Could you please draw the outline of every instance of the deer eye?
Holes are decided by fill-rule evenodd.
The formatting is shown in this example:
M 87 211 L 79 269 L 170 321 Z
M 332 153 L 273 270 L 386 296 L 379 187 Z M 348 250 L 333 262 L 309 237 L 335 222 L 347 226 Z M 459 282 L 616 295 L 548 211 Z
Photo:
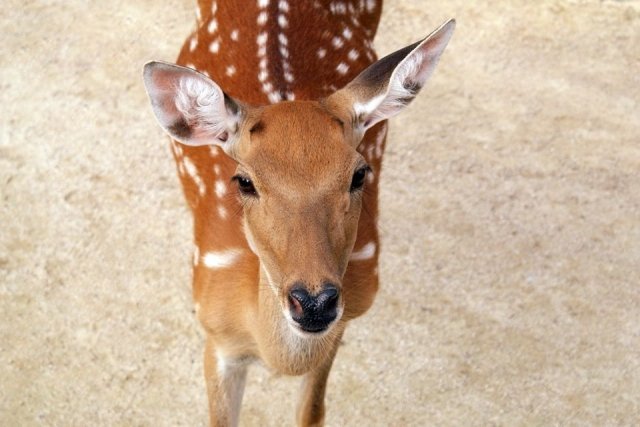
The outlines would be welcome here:
M 241 175 L 236 175 L 232 177 L 232 181 L 236 181 L 238 186 L 240 193 L 245 196 L 257 196 L 257 192 L 255 188 L 251 179 Z
M 360 168 L 355 171 L 352 180 L 349 192 L 354 192 L 361 189 L 363 187 L 365 178 L 367 173 L 371 170 L 369 166 L 365 166 Z

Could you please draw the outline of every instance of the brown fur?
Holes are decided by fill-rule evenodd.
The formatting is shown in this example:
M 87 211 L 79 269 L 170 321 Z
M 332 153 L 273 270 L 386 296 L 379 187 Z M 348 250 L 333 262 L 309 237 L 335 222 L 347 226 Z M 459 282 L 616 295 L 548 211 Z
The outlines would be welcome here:
M 259 192 L 275 192 L 269 213 L 285 216 L 298 211 L 299 225 L 290 225 L 290 234 L 274 252 L 272 265 L 289 265 L 290 269 L 281 271 L 282 280 L 303 278 L 312 288 L 328 277 L 342 284 L 344 312 L 339 324 L 323 339 L 300 340 L 304 347 L 291 347 L 291 332 L 285 322 L 280 305 L 260 271 L 258 258 L 249 250 L 242 228 L 242 207 L 233 192 L 221 201 L 211 194 L 201 197 L 189 176 L 182 175 L 183 188 L 194 214 L 195 241 L 201 253 L 235 247 L 244 248 L 242 259 L 229 269 L 209 269 L 201 263 L 194 268 L 193 291 L 195 300 L 200 306 L 198 316 L 208 335 L 205 361 L 212 425 L 229 423 L 229 409 L 220 389 L 228 385 L 217 376 L 214 352 L 221 351 L 228 358 L 258 357 L 274 371 L 294 375 L 307 373 L 298 411 L 299 425 L 318 425 L 324 417 L 324 390 L 330 367 L 346 322 L 366 312 L 372 303 L 378 286 L 377 267 L 378 249 L 370 259 L 346 265 L 354 242 L 356 249 L 373 240 L 378 248 L 377 222 L 377 189 L 380 160 L 372 157 L 366 160 L 374 171 L 374 181 L 368 183 L 364 197 L 352 209 L 350 217 L 353 238 L 344 235 L 338 253 L 326 254 L 326 244 L 321 241 L 325 232 L 340 215 L 324 208 L 341 206 L 346 202 L 331 195 L 341 186 L 349 185 L 354 164 L 360 155 L 344 142 L 346 136 L 338 120 L 317 102 L 276 104 L 265 108 L 260 117 L 258 131 L 251 134 L 251 144 L 241 144 L 241 158 L 261 178 L 254 181 Z M 208 73 L 230 96 L 253 105 L 268 104 L 255 76 L 257 72 L 256 39 L 258 34 L 256 2 L 218 2 L 216 16 L 218 23 L 217 33 L 222 38 L 219 55 L 212 55 L 206 48 L 213 39 L 207 30 L 211 7 L 210 1 L 201 1 L 202 20 L 198 27 L 198 48 L 190 53 L 187 39 L 177 62 L 182 65 L 191 64 Z M 300 2 L 290 1 L 288 34 L 300 34 L 289 38 L 290 56 L 296 79 L 293 90 L 297 99 L 317 99 L 346 84 L 376 58 L 365 55 L 377 27 L 380 7 L 362 21 L 362 29 L 354 33 L 350 46 L 358 46 L 362 53 L 344 77 L 334 71 L 338 55 L 345 57 L 350 47 L 335 51 L 330 46 L 331 25 L 337 25 L 330 14 L 310 10 Z M 191 158 L 205 182 L 214 182 L 213 163 L 219 164 L 226 183 L 236 173 L 237 163 L 220 151 L 219 157 L 212 158 L 207 147 L 182 147 L 185 156 Z M 246 213 L 256 221 L 262 220 L 264 233 L 279 233 L 278 223 L 287 220 L 247 209 Z M 380 125 L 369 131 L 358 150 L 361 154 L 375 141 Z M 232 216 L 223 223 L 216 221 L 218 203 L 223 203 Z M 288 200 L 280 196 L 303 193 L 309 196 L 307 200 Z M 315 54 L 319 46 L 327 46 L 328 56 L 321 60 Z M 237 71 L 231 78 L 225 74 L 225 66 L 235 64 Z M 238 42 L 233 42 L 228 35 L 236 28 L 240 28 Z M 313 212 L 324 212 L 330 217 L 313 219 Z M 285 263 L 287 256 L 304 262 Z M 280 289 L 280 299 L 285 297 L 287 289 Z M 272 41 L 276 32 L 273 27 L 269 32 Z
M 257 4 L 232 2 L 201 3 L 202 20 L 196 32 L 185 43 L 178 62 L 212 77 L 215 81 L 184 67 L 158 62 L 146 64 L 144 78 L 158 121 L 175 140 L 172 146 L 187 199 L 193 211 L 196 248 L 193 289 L 200 320 L 207 332 L 205 367 L 212 425 L 237 424 L 248 361 L 258 358 L 274 371 L 291 375 L 306 375 L 297 413 L 300 425 L 321 425 L 324 418 L 324 396 L 328 375 L 347 322 L 369 310 L 378 287 L 377 184 L 386 135 L 386 120 L 405 108 L 432 72 L 456 25 L 450 20 L 421 42 L 399 50 L 359 72 L 375 58 L 370 45 L 379 18 L 380 6 L 371 8 L 371 2 L 297 2 L 260 0 Z

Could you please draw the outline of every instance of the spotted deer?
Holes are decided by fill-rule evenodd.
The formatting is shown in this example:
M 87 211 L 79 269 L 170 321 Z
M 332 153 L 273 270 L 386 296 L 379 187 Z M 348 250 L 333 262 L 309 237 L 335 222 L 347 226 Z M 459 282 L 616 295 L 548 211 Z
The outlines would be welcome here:
M 425 38 L 377 61 L 372 44 L 381 13 L 381 0 L 326 1 L 260 0 L 254 1 L 200 0 L 197 10 L 197 28 L 184 43 L 176 63 L 151 62 L 145 65 L 144 80 L 157 120 L 172 139 L 172 149 L 185 195 L 194 217 L 193 293 L 198 317 L 207 334 L 204 361 L 211 425 L 237 425 L 248 363 L 258 359 L 275 372 L 304 376 L 297 412 L 298 425 L 322 425 L 324 418 L 324 397 L 329 371 L 347 323 L 369 310 L 378 288 L 378 182 L 387 133 L 387 120 L 408 105 L 431 75 L 455 28 L 452 19 Z

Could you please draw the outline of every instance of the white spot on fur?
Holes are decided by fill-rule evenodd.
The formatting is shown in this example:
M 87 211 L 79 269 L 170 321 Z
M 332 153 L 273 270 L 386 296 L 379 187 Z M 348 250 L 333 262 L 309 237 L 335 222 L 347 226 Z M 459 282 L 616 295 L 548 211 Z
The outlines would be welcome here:
M 198 43 L 197 35 L 195 35 L 191 38 L 189 48 L 192 53 L 197 47 Z
M 354 13 L 351 17 L 351 21 L 354 26 L 358 28 L 362 27 L 361 26 L 360 22 L 359 22 L 358 18 Z M 351 5 L 350 6 L 351 8 Z
M 272 92 L 268 94 L 268 98 L 271 103 L 276 103 L 281 101 L 282 99 L 280 93 L 276 92 Z
M 323 58 L 326 56 L 327 50 L 324 48 L 319 48 L 317 52 L 317 54 L 318 58 L 322 59 Z
M 375 58 L 374 54 L 372 50 L 369 49 L 366 51 L 366 55 L 369 60 L 373 61 Z
M 257 55 L 260 57 L 264 57 L 266 54 L 266 45 L 262 45 L 258 47 Z
M 220 179 L 215 182 L 215 192 L 218 198 L 223 198 L 225 195 L 227 191 L 227 187 L 224 181 Z
M 344 45 L 344 41 L 341 37 L 335 36 L 332 40 L 332 44 L 336 50 L 340 48 Z
M 204 182 L 198 173 L 197 168 L 191 159 L 185 156 L 183 159 L 186 172 L 191 177 L 198 188 L 198 192 L 200 196 L 204 196 L 206 190 L 206 186 Z
M 213 169 L 215 174 L 218 175 L 221 173 L 221 166 L 218 164 L 214 164 L 214 165 Z
M 257 20 L 257 24 L 262 26 L 266 24 L 268 17 L 267 12 L 265 11 L 263 11 L 259 13 Z
M 366 6 L 367 12 L 371 13 L 375 8 L 376 4 L 376 0 L 366 0 Z
M 266 31 L 262 31 L 255 40 L 258 45 L 258 57 L 260 61 L 258 65 L 261 69 L 258 73 L 258 79 L 262 84 L 262 90 L 272 104 L 280 101 L 280 94 L 276 92 L 273 92 L 273 84 L 267 80 L 269 76 L 267 69 L 267 60 L 266 56 L 267 52 L 267 40 L 269 36 Z
M 290 54 L 288 47 L 289 40 L 283 32 L 278 33 L 278 48 L 281 55 L 282 56 L 281 61 L 283 76 L 284 80 L 289 83 L 293 82 L 294 78 L 288 58 Z M 288 27 L 288 19 L 285 14 L 286 14 L 286 10 L 281 10 L 281 12 L 278 16 L 278 23 L 282 30 Z M 282 99 L 282 95 L 279 93 L 269 93 L 268 95 L 271 102 L 277 102 Z M 288 4 L 286 8 L 288 11 Z M 288 99 L 287 95 L 284 96 Z
M 330 5 L 330 9 L 333 14 L 346 14 L 347 8 L 345 3 L 341 1 L 339 2 L 332 2 Z
M 354 61 L 358 59 L 359 55 L 359 52 L 354 48 L 355 49 L 351 49 L 348 54 L 348 58 L 350 61 Z
M 281 14 L 279 14 L 278 19 L 278 25 L 283 29 L 288 27 L 288 21 L 285 15 Z
M 216 19 L 214 17 L 209 23 L 207 27 L 207 31 L 211 34 L 215 33 L 217 31 L 218 27 L 218 23 Z
M 344 39 L 349 40 L 351 40 L 352 36 L 352 32 L 349 28 L 345 28 L 343 31 L 342 36 L 343 34 Z
M 210 146 L 209 148 L 210 154 L 212 157 L 216 157 L 219 156 L 220 152 L 220 147 L 216 146 Z
M 374 242 L 369 242 L 360 249 L 360 250 L 352 252 L 350 259 L 352 261 L 359 261 L 371 259 L 375 255 L 376 245 Z
M 182 157 L 183 153 L 183 150 L 180 144 L 173 140 L 171 140 L 171 145 L 174 153 L 178 158 Z
M 289 11 L 289 4 L 287 0 L 280 0 L 278 6 L 279 10 L 286 13 L 287 12 Z
M 203 264 L 208 268 L 215 269 L 227 268 L 234 264 L 238 260 L 242 253 L 240 249 L 231 248 L 233 249 L 229 249 L 221 251 L 215 251 L 206 252 L 202 257 Z
M 226 72 L 225 70 L 226 75 L 230 77 L 234 75 L 236 72 L 236 68 L 234 65 L 230 65 L 226 67 Z
M 217 208 L 218 215 L 219 215 L 221 219 L 226 220 L 228 217 L 228 211 L 225 206 L 221 205 L 220 204 Z
M 237 28 L 230 33 L 230 36 L 231 40 L 236 41 L 240 40 L 239 39 L 239 31 Z
M 190 158 L 186 157 L 183 160 L 187 173 L 193 178 L 198 176 L 197 169 L 195 165 Z
M 340 62 L 336 68 L 336 70 L 339 74 L 344 75 L 348 72 L 349 68 L 349 67 L 346 63 L 342 62 Z
M 267 33 L 263 31 L 257 37 L 257 44 L 260 46 L 265 46 L 268 38 L 268 34 Z
M 269 4 L 269 0 L 258 0 L 258 7 L 261 8 L 266 8 Z
M 220 46 L 220 41 L 219 39 L 215 39 L 209 46 L 209 51 L 212 53 L 216 54 L 219 52 Z

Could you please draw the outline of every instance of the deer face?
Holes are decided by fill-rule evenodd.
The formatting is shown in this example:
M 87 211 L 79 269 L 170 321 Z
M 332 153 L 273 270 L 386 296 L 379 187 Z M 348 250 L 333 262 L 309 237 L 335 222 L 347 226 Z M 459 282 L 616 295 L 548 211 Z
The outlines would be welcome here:
M 286 102 L 266 107 L 250 120 L 236 150 L 237 170 L 234 177 L 243 206 L 245 233 L 253 251 L 258 255 L 268 282 L 279 298 L 284 313 L 294 328 L 311 333 L 323 331 L 342 314 L 342 280 L 356 236 L 365 176 L 370 172 L 367 164 L 348 139 L 342 121 L 317 102 Z
M 362 189 L 369 167 L 356 150 L 367 128 L 396 114 L 410 103 L 432 72 L 453 31 L 454 24 L 451 20 L 422 41 L 393 53 L 368 67 L 348 85 L 324 100 L 286 102 L 263 107 L 248 107 L 229 97 L 210 79 L 190 69 L 162 63 L 149 63 L 145 68 L 145 82 L 158 122 L 173 138 L 187 145 L 218 145 L 239 164 L 234 177 L 244 209 L 244 230 L 250 246 L 260 259 L 262 271 L 279 300 L 284 316 L 295 330 L 309 335 L 323 333 L 338 321 L 342 311 L 341 284 L 355 239 L 361 207 Z

